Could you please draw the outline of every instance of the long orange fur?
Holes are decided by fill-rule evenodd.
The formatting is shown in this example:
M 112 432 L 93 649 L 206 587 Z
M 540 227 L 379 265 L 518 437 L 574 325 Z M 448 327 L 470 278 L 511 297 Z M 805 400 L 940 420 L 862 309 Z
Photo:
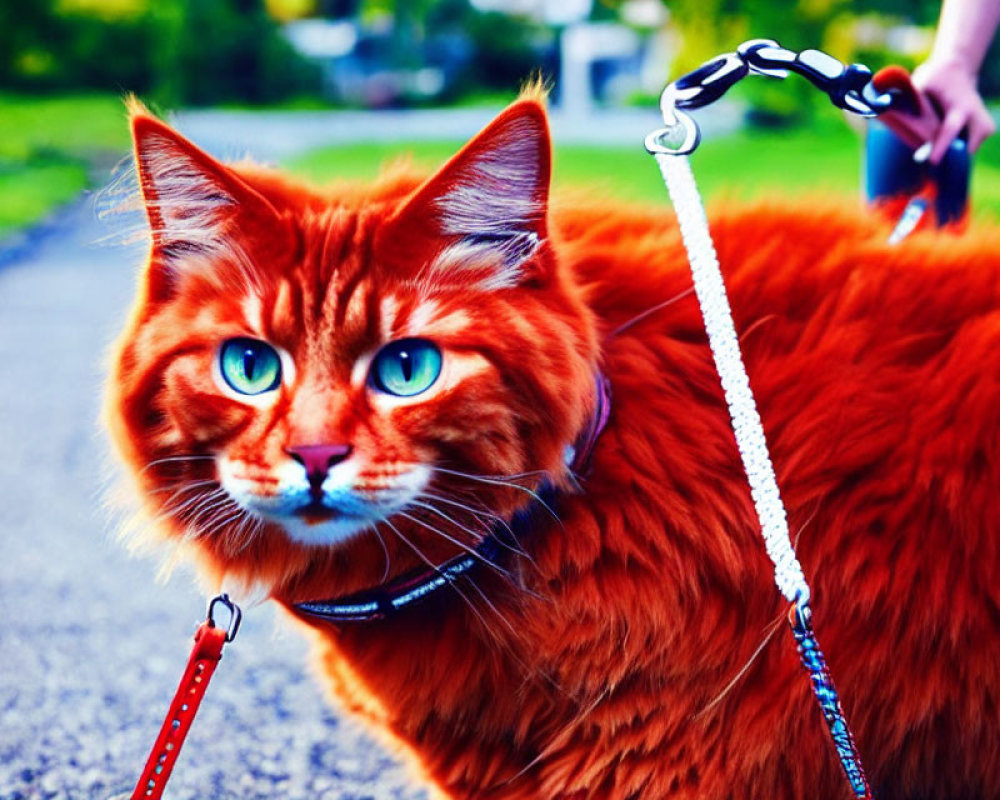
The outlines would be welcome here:
M 223 167 L 137 106 L 132 109 L 138 170 L 153 229 L 153 246 L 131 319 L 121 335 L 108 391 L 106 419 L 160 532 L 189 552 L 213 579 L 260 585 L 281 605 L 349 594 L 476 544 L 475 515 L 436 521 L 450 539 L 402 516 L 336 545 L 301 545 L 272 522 L 250 518 L 226 499 L 206 517 L 192 501 L 218 490 L 217 456 L 236 457 L 262 486 L 293 444 L 347 441 L 366 459 L 357 484 L 374 492 L 403 462 L 420 461 L 479 476 L 515 476 L 516 487 L 435 473 L 435 491 L 508 520 L 546 476 L 561 489 L 554 519 L 540 515 L 520 546 L 444 595 L 381 622 L 342 626 L 299 620 L 312 633 L 327 682 L 342 704 L 410 753 L 425 779 L 447 797 L 629 800 L 665 798 L 845 798 L 846 789 L 788 632 L 773 629 L 783 610 L 762 545 L 675 226 L 666 208 L 633 208 L 610 202 L 552 206 L 531 224 L 543 241 L 521 266 L 517 285 L 487 290 L 469 284 L 498 264 L 467 265 L 428 288 L 420 276 L 449 243 L 434 217 L 470 162 L 525 136 L 539 184 L 534 199 L 546 202 L 550 147 L 541 100 L 528 95 L 510 108 L 424 184 L 397 170 L 366 187 L 309 188 L 257 167 Z M 804 569 L 813 586 L 816 624 L 878 798 L 1000 797 L 1000 232 L 982 227 L 961 238 L 918 234 L 901 246 L 888 247 L 884 226 L 849 209 L 791 203 L 722 210 L 711 219 L 743 349 Z M 350 375 L 359 355 L 384 341 L 389 326 L 425 325 L 447 359 L 475 365 L 456 387 L 384 414 Z M 220 340 L 237 335 L 262 336 L 291 352 L 296 377 L 267 409 L 242 404 L 221 393 L 209 375 Z M 593 377 L 598 368 L 611 380 L 612 415 L 580 488 L 564 470 L 562 456 L 593 410 Z M 212 242 L 184 243 L 186 216 L 159 194 L 192 182 L 215 228 Z

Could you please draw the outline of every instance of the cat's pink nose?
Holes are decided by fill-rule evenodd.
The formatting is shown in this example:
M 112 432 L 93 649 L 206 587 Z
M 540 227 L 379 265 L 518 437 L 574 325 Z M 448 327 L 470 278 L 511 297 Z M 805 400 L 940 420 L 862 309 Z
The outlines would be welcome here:
M 343 444 L 323 444 L 321 445 L 306 445 L 290 447 L 286 450 L 290 456 L 304 467 L 310 483 L 318 487 L 325 479 L 330 468 L 346 459 L 353 448 L 349 445 Z

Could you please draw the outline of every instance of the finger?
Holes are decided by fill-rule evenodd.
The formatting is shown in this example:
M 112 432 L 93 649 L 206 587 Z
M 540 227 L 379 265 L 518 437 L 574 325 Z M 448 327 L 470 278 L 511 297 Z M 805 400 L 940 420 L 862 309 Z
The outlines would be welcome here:
M 959 109 L 947 114 L 935 139 L 929 160 L 931 164 L 935 165 L 939 164 L 951 143 L 961 131 L 967 120 L 967 114 Z
M 968 126 L 969 130 L 968 137 L 968 146 L 970 153 L 975 153 L 984 140 L 995 132 L 996 125 L 989 113 L 984 109 L 979 109 L 970 117 Z
M 930 141 L 934 141 L 938 135 L 941 125 L 941 121 L 939 116 L 931 110 L 927 113 L 923 113 L 918 117 L 911 118 L 910 126 L 917 141 L 917 145 Z
M 923 132 L 919 125 L 919 119 L 906 112 L 886 112 L 879 116 L 879 121 L 883 123 L 909 147 L 914 149 L 924 142 L 932 139 L 936 129 L 928 132 Z
M 941 116 L 938 110 L 940 100 L 929 90 L 925 91 L 918 91 L 919 111 L 920 117 L 926 119 L 932 119 L 936 122 L 940 122 Z
M 915 148 L 927 142 L 933 142 L 939 133 L 942 122 L 942 116 L 937 109 L 939 101 L 934 95 L 932 89 L 917 91 L 919 111 L 916 115 L 910 117 L 907 124 L 915 140 L 911 145 Z

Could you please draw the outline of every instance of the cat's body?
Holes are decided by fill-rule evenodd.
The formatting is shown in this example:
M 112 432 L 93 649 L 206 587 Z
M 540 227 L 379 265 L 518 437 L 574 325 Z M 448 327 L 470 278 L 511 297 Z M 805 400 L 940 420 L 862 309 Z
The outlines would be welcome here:
M 534 156 L 501 151 L 512 124 L 529 141 L 540 113 L 530 100 L 515 107 L 423 189 L 398 179 L 352 197 L 308 193 L 250 171 L 243 178 L 278 214 L 267 251 L 281 280 L 207 282 L 168 263 L 173 258 L 215 259 L 205 248 L 173 247 L 161 232 L 146 294 L 122 343 L 110 409 L 118 440 L 154 510 L 171 512 L 168 498 L 201 480 L 247 510 L 221 473 L 240 463 L 267 470 L 277 455 L 336 440 L 396 454 L 380 480 L 404 474 L 408 446 L 438 472 L 427 494 L 410 495 L 388 525 L 333 541 L 307 542 L 334 524 L 325 518 L 250 526 L 201 518 L 187 506 L 172 516 L 175 532 L 194 529 L 193 548 L 211 572 L 264 583 L 285 606 L 369 589 L 422 563 L 411 543 L 435 565 L 460 551 L 452 541 L 429 534 L 429 521 L 465 546 L 474 545 L 475 518 L 459 512 L 478 503 L 505 518 L 531 499 L 493 479 L 544 469 L 559 490 L 553 505 L 560 521 L 539 513 L 519 541 L 527 556 L 505 551 L 498 560 L 508 576 L 487 569 L 386 620 L 340 625 L 311 621 L 326 679 L 345 705 L 403 744 L 438 788 L 455 798 L 843 798 L 847 791 L 792 643 L 756 524 L 680 243 L 667 209 L 629 210 L 576 206 L 513 215 L 522 222 L 480 237 L 450 229 L 438 234 L 473 250 L 443 259 L 420 226 L 437 214 L 459 219 L 455 197 L 496 214 L 501 207 L 466 191 L 469 158 L 501 156 L 504 168 Z M 878 798 L 1000 798 L 1000 365 L 1000 234 L 980 231 L 975 239 L 918 238 L 890 249 L 878 224 L 843 211 L 764 207 L 715 215 L 712 224 L 739 332 L 801 561 L 813 587 L 816 624 Z M 375 391 L 358 373 L 365 334 L 381 341 L 426 332 L 459 367 L 444 367 L 432 410 L 410 402 L 381 413 L 394 421 L 392 434 L 367 417 L 384 399 L 359 400 L 354 393 Z M 269 334 L 296 375 L 264 411 L 215 396 L 205 373 L 216 344 L 203 356 L 194 342 L 215 326 L 219 337 Z M 409 259 L 480 284 L 436 291 L 433 308 L 407 307 L 398 287 L 422 285 L 414 278 L 365 294 L 367 272 Z M 595 369 L 611 381 L 612 411 L 579 490 L 562 471 L 562 453 L 593 412 Z M 149 154 L 164 130 L 140 115 L 136 136 L 147 201 L 164 182 Z M 529 175 L 505 173 L 513 211 L 537 195 Z M 412 515 L 434 497 L 451 499 L 450 514 Z M 371 320 L 409 313 L 397 333 Z M 258 266 L 262 245 L 242 239 Z M 535 170 L 547 180 L 547 144 Z M 198 460 L 149 463 L 183 454 Z M 244 189 L 226 182 L 227 199 Z M 516 479 L 536 489 L 541 477 Z

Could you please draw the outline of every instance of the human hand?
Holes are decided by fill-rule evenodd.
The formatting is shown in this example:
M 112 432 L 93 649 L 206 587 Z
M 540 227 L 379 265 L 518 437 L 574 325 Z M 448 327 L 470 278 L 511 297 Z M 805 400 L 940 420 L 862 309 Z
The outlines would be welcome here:
M 969 152 L 975 152 L 985 138 L 995 132 L 996 126 L 976 88 L 976 73 L 961 59 L 937 59 L 933 57 L 914 71 L 912 81 L 922 100 L 922 107 L 928 99 L 940 114 L 940 123 L 934 131 L 921 131 L 928 134 L 923 141 L 932 143 L 931 150 L 928 160 L 935 165 L 940 162 L 951 143 L 965 128 L 968 132 L 967 140 Z
M 894 95 L 893 109 L 880 114 L 879 121 L 888 126 L 912 151 L 923 153 L 923 161 L 930 153 L 930 146 L 941 126 L 941 119 L 935 107 L 926 93 L 918 91 L 914 85 L 910 74 L 900 66 L 888 66 L 874 75 L 872 81 L 875 89 L 880 93 L 889 93 Z

